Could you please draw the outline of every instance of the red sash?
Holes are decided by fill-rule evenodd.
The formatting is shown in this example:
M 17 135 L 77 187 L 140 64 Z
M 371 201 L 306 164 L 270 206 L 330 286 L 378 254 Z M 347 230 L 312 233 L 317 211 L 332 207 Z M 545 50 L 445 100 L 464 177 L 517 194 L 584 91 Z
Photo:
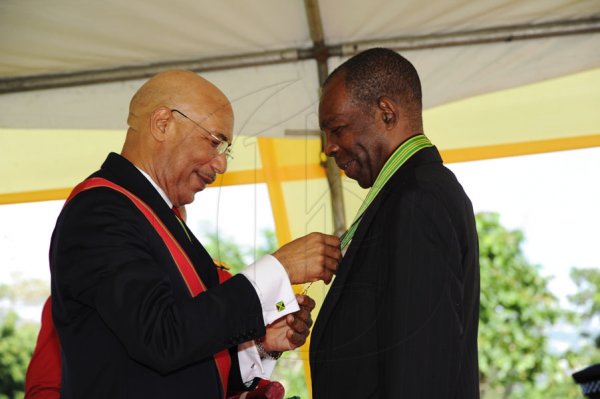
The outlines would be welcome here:
M 115 190 L 128 197 L 143 214 L 155 229 L 162 239 L 167 247 L 185 282 L 192 297 L 196 296 L 207 289 L 203 282 L 193 266 L 191 261 L 177 241 L 159 218 L 150 207 L 139 198 L 132 193 L 120 186 L 106 179 L 96 177 L 85 180 L 74 188 L 66 202 L 68 202 L 79 193 L 86 190 L 99 187 L 107 187 Z M 228 350 L 226 349 L 215 354 L 214 358 L 217 368 L 223 389 L 223 395 L 226 396 L 228 378 L 231 365 L 231 359 Z M 221 282 L 225 280 L 224 276 L 219 275 Z

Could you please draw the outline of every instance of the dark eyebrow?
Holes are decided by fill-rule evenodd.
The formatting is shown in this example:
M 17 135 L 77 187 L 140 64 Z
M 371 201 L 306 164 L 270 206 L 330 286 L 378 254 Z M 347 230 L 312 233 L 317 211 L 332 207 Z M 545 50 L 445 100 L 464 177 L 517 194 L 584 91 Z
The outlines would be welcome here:
M 338 115 L 333 115 L 321 121 L 320 122 L 319 124 L 321 129 L 323 129 L 327 128 L 332 124 L 333 124 L 338 117 Z

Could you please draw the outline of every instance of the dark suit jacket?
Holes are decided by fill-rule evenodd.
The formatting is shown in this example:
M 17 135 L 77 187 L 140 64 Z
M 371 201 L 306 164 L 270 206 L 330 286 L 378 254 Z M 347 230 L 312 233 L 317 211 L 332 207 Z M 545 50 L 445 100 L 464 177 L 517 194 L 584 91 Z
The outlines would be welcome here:
M 232 360 L 230 391 L 242 388 L 235 347 L 240 343 L 265 334 L 260 302 L 252 285 L 245 277 L 239 275 L 220 285 L 215 267 L 209 255 L 191 233 L 191 242 L 172 211 L 144 176 L 127 160 L 116 154 L 110 154 L 100 170 L 93 175 L 110 180 L 137 195 L 155 211 L 189 256 L 208 290 L 192 298 L 166 247 L 156 231 L 138 209 L 123 195 L 109 188 L 96 188 L 80 193 L 65 206 L 58 219 L 52 240 L 50 254 L 53 316 L 62 347 L 62 398 L 220 398 L 222 389 L 212 355 L 226 348 L 231 348 Z
M 478 377 L 477 342 L 479 304 L 479 276 L 478 241 L 471 203 L 453 174 L 443 166 L 438 151 L 434 147 L 421 150 L 411 158 L 395 173 L 367 210 L 341 263 L 337 274 L 318 316 L 311 338 L 310 357 L 314 398 L 447 398 L 466 399 L 479 397 Z

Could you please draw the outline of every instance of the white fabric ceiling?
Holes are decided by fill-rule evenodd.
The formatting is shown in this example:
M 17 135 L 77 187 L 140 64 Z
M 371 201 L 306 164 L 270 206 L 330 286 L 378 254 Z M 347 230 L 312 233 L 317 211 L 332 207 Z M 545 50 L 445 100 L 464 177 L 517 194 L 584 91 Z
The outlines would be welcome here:
M 11 79 L 149 65 L 170 62 L 178 63 L 209 58 L 287 50 L 308 50 L 313 45 L 303 0 L 262 0 L 258 1 L 122 0 L 91 1 L 87 0 L 0 0 L 0 84 Z M 432 0 L 425 2 L 415 0 L 393 1 L 321 1 L 319 5 L 325 46 L 346 45 L 346 49 L 357 43 L 402 38 L 422 39 L 426 34 L 445 35 L 473 30 L 590 20 L 597 25 L 600 18 L 600 0 L 530 0 L 464 1 Z M 585 33 L 520 40 L 401 51 L 419 70 L 423 81 L 425 106 L 429 107 L 480 94 L 600 67 L 600 28 Z M 306 60 L 202 73 L 233 99 L 237 117 L 236 133 L 280 135 L 286 130 L 316 129 L 316 106 L 319 85 L 316 60 Z M 0 94 L 0 128 L 123 129 L 128 100 L 144 79 Z M 329 59 L 330 68 L 336 67 L 344 58 L 343 54 Z

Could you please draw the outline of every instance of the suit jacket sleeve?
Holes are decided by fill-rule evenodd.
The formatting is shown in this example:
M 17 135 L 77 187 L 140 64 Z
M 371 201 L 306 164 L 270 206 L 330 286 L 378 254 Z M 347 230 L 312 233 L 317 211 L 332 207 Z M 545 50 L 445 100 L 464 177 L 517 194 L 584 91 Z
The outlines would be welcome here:
M 383 218 L 387 224 L 384 230 L 389 238 L 382 247 L 382 261 L 390 266 L 377 268 L 382 286 L 379 302 L 382 316 L 377 318 L 379 356 L 378 361 L 378 377 L 383 397 L 414 397 L 443 398 L 453 396 L 460 367 L 461 335 L 463 331 L 461 315 L 461 251 L 455 227 L 442 202 L 433 194 L 420 190 L 412 190 L 394 199 L 393 205 L 385 208 Z
M 213 287 L 193 298 L 177 293 L 165 269 L 175 267 L 157 253 L 164 250 L 157 242 L 158 235 L 145 219 L 124 196 L 109 189 L 94 189 L 80 194 L 71 201 L 64 210 L 54 235 L 51 253 L 53 268 L 53 296 L 68 300 L 57 303 L 63 308 L 61 314 L 70 317 L 86 317 L 86 312 L 97 311 L 101 319 L 116 336 L 133 359 L 161 373 L 167 373 L 253 338 L 264 335 L 264 327 L 259 300 L 250 283 L 242 276 L 235 276 L 221 285 Z M 65 320 L 55 320 L 57 324 Z

